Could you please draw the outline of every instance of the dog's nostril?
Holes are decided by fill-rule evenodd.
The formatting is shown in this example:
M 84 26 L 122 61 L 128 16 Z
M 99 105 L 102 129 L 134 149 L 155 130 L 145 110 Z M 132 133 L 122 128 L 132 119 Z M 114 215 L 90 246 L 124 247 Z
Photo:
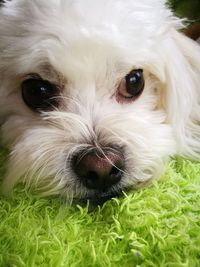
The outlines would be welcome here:
M 112 151 L 105 151 L 104 154 L 99 154 L 99 152 L 93 151 L 81 158 L 81 160 L 78 160 L 78 154 L 73 161 L 73 167 L 74 171 L 79 179 L 87 188 L 92 189 L 101 190 L 105 190 L 117 184 L 121 179 L 123 175 L 124 165 L 124 159 L 122 153 L 115 153 Z
M 121 175 L 121 171 L 122 172 L 119 168 L 117 168 L 114 166 L 113 166 L 110 172 L 110 176 L 117 176 Z
M 84 181 L 85 186 L 89 188 L 93 188 L 95 183 L 98 184 L 98 180 L 100 179 L 99 175 L 94 171 L 90 171 L 84 176 L 80 177 L 82 181 L 83 183 Z
M 97 173 L 94 171 L 89 171 L 89 172 L 86 176 L 85 178 L 87 179 L 96 180 L 99 178 Z

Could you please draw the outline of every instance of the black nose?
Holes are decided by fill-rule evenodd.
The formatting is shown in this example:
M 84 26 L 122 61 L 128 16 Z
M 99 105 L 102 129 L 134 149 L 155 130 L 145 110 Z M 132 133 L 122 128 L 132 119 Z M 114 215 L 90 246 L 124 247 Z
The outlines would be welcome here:
M 102 152 L 104 153 L 94 150 L 84 155 L 85 151 L 78 155 L 76 155 L 72 161 L 73 169 L 75 173 L 80 180 L 87 188 L 92 189 L 99 190 L 103 191 L 117 184 L 121 179 L 123 175 L 124 169 L 124 158 L 122 153 L 111 150 L 106 150 Z

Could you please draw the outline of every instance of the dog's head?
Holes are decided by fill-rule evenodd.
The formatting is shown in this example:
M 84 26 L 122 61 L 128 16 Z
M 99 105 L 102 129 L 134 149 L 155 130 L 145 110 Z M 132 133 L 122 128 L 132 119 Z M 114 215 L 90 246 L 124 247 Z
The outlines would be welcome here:
M 14 0 L 5 3 L 0 12 L 0 110 L 3 138 L 10 148 L 11 153 L 7 176 L 3 185 L 4 191 L 9 191 L 19 180 L 30 186 L 36 188 L 47 194 L 63 194 L 69 197 L 108 197 L 130 187 L 136 187 L 161 175 L 165 161 L 172 155 L 177 154 L 199 159 L 200 145 L 200 116 L 199 99 L 200 51 L 199 46 L 176 31 L 182 27 L 181 21 L 173 16 L 163 0 L 124 1 L 120 0 L 88 0 L 84 1 L 56 0 Z

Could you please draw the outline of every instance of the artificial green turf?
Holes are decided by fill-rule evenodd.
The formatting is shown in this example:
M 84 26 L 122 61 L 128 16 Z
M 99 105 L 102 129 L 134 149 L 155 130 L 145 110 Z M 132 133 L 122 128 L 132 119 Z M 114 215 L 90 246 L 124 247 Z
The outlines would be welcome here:
M 187 160 L 177 159 L 170 163 L 162 180 L 148 188 L 129 193 L 120 199 L 114 199 L 106 203 L 92 212 L 88 212 L 88 207 L 84 208 L 77 206 L 69 207 L 60 198 L 38 198 L 25 192 L 22 188 L 16 189 L 13 199 L 0 198 L 0 267 L 68 267 L 78 267 L 97 266 L 102 267 L 117 266 L 121 267 L 146 266 L 191 267 L 200 266 L 200 163 L 193 163 Z M 4 152 L 2 152 L 0 158 L 2 164 Z

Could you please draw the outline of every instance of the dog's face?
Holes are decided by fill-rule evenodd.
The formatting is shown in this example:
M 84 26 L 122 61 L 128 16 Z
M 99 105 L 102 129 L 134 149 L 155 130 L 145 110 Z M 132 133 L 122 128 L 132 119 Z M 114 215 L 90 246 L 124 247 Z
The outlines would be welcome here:
M 196 58 L 200 54 L 197 46 L 177 33 L 174 29 L 180 26 L 180 22 L 174 19 L 162 0 L 127 1 L 117 0 L 106 1 L 102 0 L 73 1 L 14 0 L 1 7 L 0 22 L 0 109 L 3 138 L 10 147 L 11 155 L 8 171 L 3 190 L 8 191 L 15 183 L 22 181 L 46 194 L 61 194 L 71 198 L 106 198 L 129 188 L 138 186 L 161 175 L 165 161 L 174 154 L 181 154 L 198 158 L 198 149 L 199 127 L 197 123 L 199 114 L 198 95 L 196 88 L 200 68 Z M 188 128 L 194 132 L 189 136 Z

